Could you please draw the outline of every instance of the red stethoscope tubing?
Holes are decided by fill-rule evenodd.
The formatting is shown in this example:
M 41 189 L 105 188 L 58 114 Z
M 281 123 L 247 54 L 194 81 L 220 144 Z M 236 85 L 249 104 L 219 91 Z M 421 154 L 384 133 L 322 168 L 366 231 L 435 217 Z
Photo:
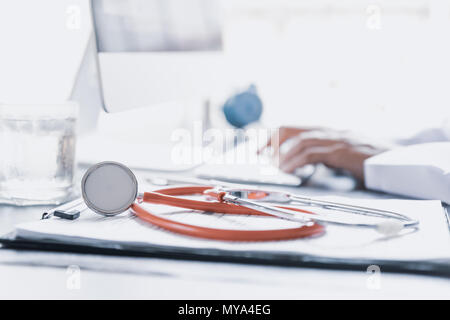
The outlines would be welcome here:
M 172 232 L 188 236 L 206 239 L 229 241 L 265 241 L 284 240 L 302 238 L 319 235 L 324 232 L 325 228 L 321 225 L 316 223 L 295 228 L 267 230 L 237 230 L 209 228 L 182 223 L 158 216 L 151 213 L 135 202 L 131 207 L 137 216 L 141 219 L 156 226 Z M 270 216 L 270 215 L 256 210 L 228 203 L 217 201 L 204 201 L 179 198 L 175 196 L 201 194 L 213 187 L 209 186 L 193 186 L 191 187 L 182 187 L 162 189 L 144 193 L 142 201 L 147 203 L 160 204 L 194 210 L 222 213 L 226 214 L 257 215 Z M 291 207 L 278 207 L 289 210 L 306 213 L 314 214 L 313 212 Z

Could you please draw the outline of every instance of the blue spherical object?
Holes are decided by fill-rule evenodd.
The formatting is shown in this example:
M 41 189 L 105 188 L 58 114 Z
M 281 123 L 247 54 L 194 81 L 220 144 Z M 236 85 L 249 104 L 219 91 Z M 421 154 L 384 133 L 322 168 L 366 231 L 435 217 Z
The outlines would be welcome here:
M 226 118 L 229 123 L 235 127 L 242 128 L 251 123 L 255 122 L 259 120 L 261 116 L 263 107 L 262 102 L 257 93 L 256 88 L 252 85 L 250 88 L 243 92 L 234 95 L 228 99 L 225 103 L 223 107 L 223 111 Z

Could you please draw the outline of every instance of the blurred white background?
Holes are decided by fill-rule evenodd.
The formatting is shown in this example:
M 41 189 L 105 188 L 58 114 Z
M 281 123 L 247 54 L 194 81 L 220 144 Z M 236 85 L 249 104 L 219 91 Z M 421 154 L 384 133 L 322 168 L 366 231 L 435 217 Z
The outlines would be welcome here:
M 224 50 L 234 58 L 236 76 L 255 80 L 265 103 L 264 121 L 271 125 L 287 124 L 324 125 L 353 129 L 376 136 L 406 135 L 423 127 L 441 124 L 450 114 L 450 9 L 448 1 L 399 1 L 361 1 L 357 0 L 335 1 L 324 0 L 304 1 L 239 0 L 222 2 L 226 5 L 224 37 Z
M 228 73 L 222 77 L 227 79 L 230 86 L 223 88 L 222 95 L 252 82 L 256 84 L 264 104 L 263 123 L 272 127 L 285 124 L 330 126 L 355 130 L 375 136 L 405 136 L 425 127 L 441 125 L 450 114 L 450 2 L 443 0 L 338 1 L 326 0 L 222 0 L 220 4 L 223 23 L 223 54 Z M 82 10 L 81 29 L 73 32 L 67 32 L 68 7 L 79 6 L 84 10 L 88 7 L 88 0 L 2 0 L 0 4 L 0 37 L 2 45 L 0 56 L 0 102 L 11 102 L 24 100 L 61 100 L 70 96 L 70 84 L 77 71 L 76 66 L 82 58 L 92 29 L 87 13 Z M 62 48 L 51 57 L 44 57 L 40 52 L 53 41 L 59 42 L 58 38 L 44 40 L 36 36 L 36 32 L 45 32 L 46 28 L 66 30 L 65 36 L 73 36 L 73 47 Z M 154 110 L 142 110 L 143 116 L 136 120 L 135 111 L 129 111 L 135 125 L 147 117 L 155 117 Z M 46 13 L 61 11 L 61 20 L 54 21 L 47 18 Z M 114 116 L 102 114 L 103 123 Z M 99 109 L 100 105 L 89 105 L 90 109 Z M 93 112 L 82 117 L 97 117 Z M 119 116 L 122 122 L 127 116 L 123 114 Z M 170 121 L 170 117 L 163 117 L 162 121 Z

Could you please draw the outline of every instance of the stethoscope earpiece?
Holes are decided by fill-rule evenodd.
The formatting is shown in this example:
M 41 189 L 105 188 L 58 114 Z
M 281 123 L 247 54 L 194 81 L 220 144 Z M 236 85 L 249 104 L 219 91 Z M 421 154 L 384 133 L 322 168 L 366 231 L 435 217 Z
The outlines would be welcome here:
M 386 220 L 378 223 L 376 227 L 377 227 L 376 230 L 380 233 L 386 236 L 393 236 L 399 233 L 404 227 L 404 223 L 398 220 L 392 219 L 388 219 Z

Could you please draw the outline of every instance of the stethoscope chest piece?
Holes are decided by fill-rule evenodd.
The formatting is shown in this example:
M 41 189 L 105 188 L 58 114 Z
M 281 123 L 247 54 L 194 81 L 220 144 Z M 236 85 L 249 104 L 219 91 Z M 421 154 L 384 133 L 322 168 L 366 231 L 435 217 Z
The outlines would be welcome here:
M 117 162 L 108 161 L 99 163 L 89 168 L 83 176 L 81 186 L 82 192 L 82 196 L 87 206 L 96 213 L 106 216 L 113 216 L 121 213 L 127 210 L 134 202 L 138 194 L 138 186 L 137 179 L 129 168 Z

